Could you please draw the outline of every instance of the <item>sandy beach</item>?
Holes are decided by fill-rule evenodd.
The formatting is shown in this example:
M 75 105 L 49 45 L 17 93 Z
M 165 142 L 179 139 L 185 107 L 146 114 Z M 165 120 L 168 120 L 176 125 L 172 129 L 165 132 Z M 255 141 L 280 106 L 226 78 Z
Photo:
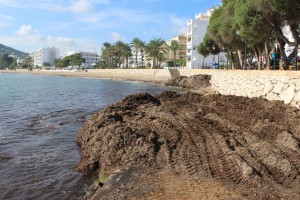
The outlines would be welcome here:
M 74 77 L 97 78 L 102 78 L 119 80 L 136 81 L 148 82 L 161 83 L 165 83 L 171 76 L 168 70 L 147 70 L 125 69 L 103 69 L 105 70 L 97 69 L 90 69 L 86 71 L 82 71 L 60 70 L 36 70 L 30 71 L 21 69 L 17 69 L 19 70 L 13 71 L 0 70 L 0 73 L 8 73 L 23 74 L 42 75 L 63 76 Z

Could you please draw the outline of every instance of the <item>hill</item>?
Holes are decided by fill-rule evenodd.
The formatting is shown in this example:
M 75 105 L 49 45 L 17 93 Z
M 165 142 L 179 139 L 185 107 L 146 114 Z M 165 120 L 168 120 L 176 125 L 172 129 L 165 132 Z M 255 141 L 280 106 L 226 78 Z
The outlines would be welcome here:
M 16 55 L 18 57 L 24 57 L 28 56 L 28 53 L 23 52 L 18 50 L 16 50 L 10 47 L 8 47 L 2 44 L 0 44 L 0 54 L 2 54 L 6 53 L 10 55 Z

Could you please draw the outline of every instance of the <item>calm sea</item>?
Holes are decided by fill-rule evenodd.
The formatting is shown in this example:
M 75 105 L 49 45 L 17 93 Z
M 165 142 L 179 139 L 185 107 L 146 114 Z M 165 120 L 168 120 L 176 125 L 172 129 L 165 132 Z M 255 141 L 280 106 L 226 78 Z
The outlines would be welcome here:
M 12 74 L 0 74 L 0 199 L 23 199 L 81 199 L 87 187 L 87 181 L 74 169 L 80 158 L 80 154 L 79 149 L 76 143 L 76 137 L 77 133 L 83 124 L 90 116 L 94 112 L 102 109 L 106 106 L 116 102 L 125 96 L 133 93 L 146 92 L 153 94 L 167 90 L 168 88 L 152 84 L 85 78 L 77 78 Z

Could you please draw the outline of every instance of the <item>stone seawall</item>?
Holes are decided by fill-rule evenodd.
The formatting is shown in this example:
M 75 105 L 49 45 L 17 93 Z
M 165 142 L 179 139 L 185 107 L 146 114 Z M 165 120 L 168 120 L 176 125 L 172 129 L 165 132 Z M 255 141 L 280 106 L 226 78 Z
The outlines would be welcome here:
M 196 74 L 208 74 L 212 76 L 211 80 L 212 88 L 217 92 L 224 95 L 232 95 L 248 97 L 261 97 L 265 98 L 269 100 L 277 100 L 282 101 L 286 104 L 300 108 L 300 72 L 290 71 L 244 71 L 238 70 L 232 71 L 220 70 L 179 70 L 180 75 L 184 75 L 189 76 Z

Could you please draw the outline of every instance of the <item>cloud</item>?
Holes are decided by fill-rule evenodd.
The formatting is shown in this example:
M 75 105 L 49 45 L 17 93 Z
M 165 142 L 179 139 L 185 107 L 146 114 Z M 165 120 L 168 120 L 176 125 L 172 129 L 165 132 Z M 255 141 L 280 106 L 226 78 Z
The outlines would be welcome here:
M 92 3 L 97 4 L 109 4 L 110 2 L 110 0 L 91 0 Z
M 50 44 L 57 45 L 75 46 L 76 44 L 76 43 L 72 38 L 60 37 L 61 36 L 57 37 L 48 36 L 47 38 L 47 42 Z
M 6 27 L 10 25 L 15 19 L 13 17 L 6 15 L 0 13 L 0 28 Z
M 38 30 L 34 28 L 30 25 L 23 25 L 14 33 L 19 36 L 30 40 L 33 42 L 42 46 L 56 46 L 64 49 L 72 47 L 77 46 L 77 44 L 75 40 L 71 38 L 58 36 L 59 37 L 47 36 L 43 36 Z
M 21 7 L 21 3 L 19 1 L 9 0 L 0 0 L 0 4 L 5 6 L 12 7 Z
M 111 35 L 112 39 L 115 41 L 125 41 L 125 38 L 120 34 L 116 32 L 112 32 Z
M 40 41 L 47 39 L 41 35 L 38 31 L 39 30 L 34 29 L 31 25 L 22 25 L 15 33 L 20 36 L 22 36 L 28 38 L 33 41 L 42 40 Z
M 71 6 L 69 8 L 72 12 L 79 13 L 87 13 L 91 12 L 94 8 L 94 7 L 91 1 L 87 0 L 73 0 Z
M 70 0 L 66 2 L 67 1 L 47 0 L 42 1 L 38 0 L 21 0 L 23 1 L 17 0 L 0 0 L 0 5 L 7 6 L 7 7 L 26 8 L 34 8 L 48 10 L 56 12 L 70 12 L 70 11 L 74 13 L 89 13 L 93 11 L 95 11 L 95 6 L 98 4 L 109 4 L 111 0 Z

